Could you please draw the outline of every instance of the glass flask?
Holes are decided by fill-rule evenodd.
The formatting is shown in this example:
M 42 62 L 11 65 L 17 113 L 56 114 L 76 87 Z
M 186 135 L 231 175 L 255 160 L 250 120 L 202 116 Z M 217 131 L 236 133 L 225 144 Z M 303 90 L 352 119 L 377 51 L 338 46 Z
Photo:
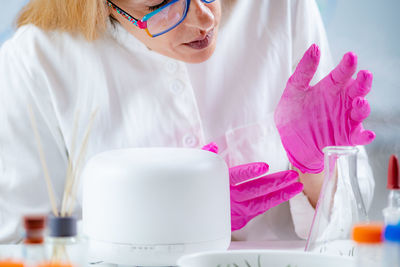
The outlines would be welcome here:
M 350 242 L 352 226 L 356 223 L 368 221 L 366 209 L 361 193 L 358 181 L 357 170 L 357 160 L 358 148 L 347 146 L 328 146 L 323 149 L 324 155 L 324 180 L 316 207 L 310 231 L 307 240 L 305 250 L 323 253 L 345 255 L 353 256 L 354 250 L 354 244 Z

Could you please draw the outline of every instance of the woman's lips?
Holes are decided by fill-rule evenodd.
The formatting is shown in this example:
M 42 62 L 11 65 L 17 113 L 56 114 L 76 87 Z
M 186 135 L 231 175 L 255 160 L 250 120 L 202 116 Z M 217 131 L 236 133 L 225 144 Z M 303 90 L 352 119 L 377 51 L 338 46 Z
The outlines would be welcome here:
M 213 37 L 213 30 L 212 30 L 208 32 L 204 38 L 187 43 L 185 43 L 183 44 L 191 48 L 201 50 L 199 49 L 203 49 L 209 46 Z

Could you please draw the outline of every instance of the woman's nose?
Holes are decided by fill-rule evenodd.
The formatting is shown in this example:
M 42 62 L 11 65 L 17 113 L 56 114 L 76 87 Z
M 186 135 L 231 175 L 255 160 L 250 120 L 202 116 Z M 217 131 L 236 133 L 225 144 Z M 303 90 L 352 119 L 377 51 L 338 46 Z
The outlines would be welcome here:
M 211 4 L 207 4 L 200 0 L 192 0 L 189 8 L 187 17 L 185 20 L 186 24 L 200 29 L 207 32 L 212 29 L 213 25 L 214 27 L 215 19 L 214 14 L 213 14 L 208 5 L 213 5 Z

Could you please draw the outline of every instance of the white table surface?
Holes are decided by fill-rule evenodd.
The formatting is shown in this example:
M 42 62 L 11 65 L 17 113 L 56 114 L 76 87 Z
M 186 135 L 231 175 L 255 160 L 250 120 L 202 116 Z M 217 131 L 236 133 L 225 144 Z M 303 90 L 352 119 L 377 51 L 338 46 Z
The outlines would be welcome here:
M 230 246 L 228 250 L 243 250 L 252 249 L 285 250 L 291 250 L 304 251 L 305 244 L 305 240 L 290 240 L 288 241 L 233 241 Z M 21 249 L 21 245 L 0 245 L 0 254 L 16 255 Z M 343 242 L 338 245 L 344 252 L 346 248 L 352 245 L 350 241 Z M 112 265 L 99 263 L 95 265 L 92 264 L 91 266 L 108 267 L 117 265 Z M 348 253 L 346 252 L 341 255 L 345 255 Z M 336 254 L 341 254 L 340 252 Z
M 229 250 L 250 249 L 268 249 L 289 250 L 298 250 L 303 251 L 305 246 L 305 240 L 291 240 L 289 241 L 232 241 Z M 8 245 L 0 244 L 0 253 L 6 253 L 8 252 L 13 254 L 14 253 L 21 249 L 20 245 Z
M 297 250 L 304 251 L 305 245 L 305 240 L 291 240 L 289 241 L 235 241 L 231 242 L 231 244 L 229 248 L 229 250 L 250 249 L 268 249 L 289 250 Z

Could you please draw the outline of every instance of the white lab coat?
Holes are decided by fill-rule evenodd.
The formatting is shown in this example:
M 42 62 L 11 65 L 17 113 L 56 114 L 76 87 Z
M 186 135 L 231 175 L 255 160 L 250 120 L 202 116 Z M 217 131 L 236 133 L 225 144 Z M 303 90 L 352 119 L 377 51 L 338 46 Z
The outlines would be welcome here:
M 0 50 L 1 129 L 0 134 L 0 242 L 11 242 L 19 239 L 18 227 L 21 214 L 51 211 L 36 145 L 27 111 L 27 105 L 33 106 L 54 188 L 60 202 L 65 179 L 68 154 L 71 150 L 74 115 L 78 109 L 80 114 L 77 144 L 81 143 L 90 113 L 99 107 L 87 152 L 87 158 L 105 150 L 128 147 L 166 146 L 198 148 L 214 140 L 219 146 L 221 154 L 230 166 L 255 161 L 266 161 L 270 166 L 270 173 L 289 169 L 289 163 L 273 121 L 273 113 L 288 79 L 303 54 L 312 43 L 318 43 L 322 52 L 321 62 L 315 80 L 319 80 L 331 70 L 330 54 L 321 19 L 314 1 L 277 0 L 273 1 L 254 1 L 240 0 L 229 14 L 224 14 L 224 24 L 220 30 L 216 50 L 212 57 L 204 63 L 192 65 L 177 61 L 149 50 L 120 26 L 110 26 L 105 37 L 93 42 L 88 42 L 82 37 L 60 32 L 45 32 L 32 25 L 21 27 L 11 40 L 7 41 Z M 253 219 L 247 226 L 232 235 L 238 240 L 294 239 L 306 236 L 314 211 L 305 196 L 301 194 L 287 203 L 282 204 Z M 361 189 L 368 206 L 371 201 L 374 183 L 364 151 L 359 163 Z

